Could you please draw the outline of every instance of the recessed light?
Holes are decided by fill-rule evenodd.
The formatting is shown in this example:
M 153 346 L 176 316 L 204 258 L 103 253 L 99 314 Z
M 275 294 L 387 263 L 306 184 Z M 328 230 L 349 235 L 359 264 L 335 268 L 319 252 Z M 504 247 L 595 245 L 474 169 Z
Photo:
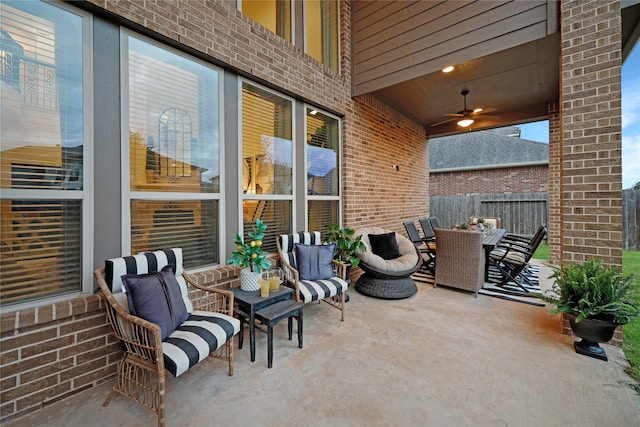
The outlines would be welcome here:
M 452 66 L 448 66 L 444 68 L 443 67 L 442 72 L 447 73 L 448 73 L 454 70 L 454 67 Z

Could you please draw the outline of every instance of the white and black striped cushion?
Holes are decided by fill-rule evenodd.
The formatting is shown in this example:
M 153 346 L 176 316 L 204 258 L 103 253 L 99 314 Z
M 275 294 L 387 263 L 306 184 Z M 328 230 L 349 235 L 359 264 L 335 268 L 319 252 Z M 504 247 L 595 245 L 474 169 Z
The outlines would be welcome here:
M 332 297 L 348 290 L 348 285 L 346 281 L 338 277 L 333 277 L 325 280 L 303 280 L 299 281 L 299 292 L 301 300 L 306 303 Z M 297 268 L 295 252 L 295 244 L 320 245 L 322 244 L 320 232 L 316 231 L 314 232 L 302 232 L 294 234 L 282 235 L 279 236 L 281 248 L 287 257 L 288 262 L 292 267 Z
M 311 245 L 322 245 L 320 232 L 315 232 L 303 232 L 279 236 L 281 248 L 287 257 L 287 260 L 291 266 L 297 269 L 296 257 L 294 248 L 296 243 Z
M 221 313 L 195 310 L 186 321 L 173 331 L 163 342 L 162 346 L 164 358 L 165 369 L 176 377 L 180 375 L 207 357 L 232 337 L 240 331 L 240 320 Z
M 145 274 L 151 272 L 161 271 L 163 267 L 170 265 L 174 266 L 176 278 L 180 286 L 181 293 L 188 313 L 193 312 L 193 307 L 189 298 L 186 282 L 183 276 L 183 260 L 181 247 L 169 249 L 147 252 L 141 254 L 110 259 L 105 261 L 105 280 L 114 295 L 123 291 L 122 282 L 122 276 L 129 274 Z
M 332 277 L 334 278 L 323 280 L 317 280 L 313 281 L 309 280 L 301 280 L 299 283 L 299 293 L 304 303 L 323 299 L 334 296 L 346 291 L 348 288 L 347 282 L 338 277 Z

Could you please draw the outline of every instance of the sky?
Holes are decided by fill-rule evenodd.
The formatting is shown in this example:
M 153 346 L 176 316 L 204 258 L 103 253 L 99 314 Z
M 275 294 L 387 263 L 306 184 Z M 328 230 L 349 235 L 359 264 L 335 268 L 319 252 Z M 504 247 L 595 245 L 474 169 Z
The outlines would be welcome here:
M 622 183 L 624 189 L 632 187 L 635 183 L 640 182 L 640 46 L 636 45 L 622 67 Z M 522 138 L 537 141 L 548 143 L 548 121 L 543 121 L 520 125 Z

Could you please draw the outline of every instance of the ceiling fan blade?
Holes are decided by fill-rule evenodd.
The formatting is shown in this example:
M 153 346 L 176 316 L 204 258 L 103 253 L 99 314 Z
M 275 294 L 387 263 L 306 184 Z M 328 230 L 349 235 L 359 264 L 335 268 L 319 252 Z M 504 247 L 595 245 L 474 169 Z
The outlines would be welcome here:
M 495 108 L 485 108 L 487 109 L 482 109 L 482 111 L 473 114 L 481 115 L 485 115 L 483 114 L 494 112 L 498 110 Z
M 451 114 L 444 114 L 444 116 L 455 117 L 462 117 L 465 115 L 458 113 L 453 113 Z
M 475 115 L 472 117 L 476 117 L 480 120 L 489 119 L 497 119 L 501 118 L 501 116 L 495 115 L 488 115 L 479 114 Z
M 457 120 L 457 118 L 452 118 L 454 119 L 450 119 L 443 121 L 430 125 L 430 127 L 434 127 L 437 126 L 450 122 Z

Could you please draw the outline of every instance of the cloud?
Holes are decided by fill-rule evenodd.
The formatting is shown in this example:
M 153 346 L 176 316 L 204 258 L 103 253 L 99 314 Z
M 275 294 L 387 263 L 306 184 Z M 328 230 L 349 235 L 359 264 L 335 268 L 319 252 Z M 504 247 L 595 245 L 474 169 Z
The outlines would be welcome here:
M 622 103 L 622 130 L 631 126 L 640 124 L 640 79 L 636 79 L 636 83 L 623 86 Z

